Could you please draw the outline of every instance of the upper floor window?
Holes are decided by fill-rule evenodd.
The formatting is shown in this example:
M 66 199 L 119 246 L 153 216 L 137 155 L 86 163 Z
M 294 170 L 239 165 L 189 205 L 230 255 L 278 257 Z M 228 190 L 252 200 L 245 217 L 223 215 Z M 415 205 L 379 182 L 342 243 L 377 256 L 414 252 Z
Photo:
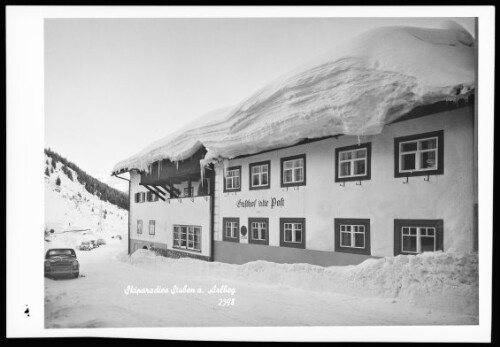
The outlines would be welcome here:
M 280 218 L 280 246 L 299 248 L 305 248 L 305 218 Z
M 262 189 L 266 189 L 270 187 L 270 161 L 264 161 L 262 162 L 252 163 L 249 165 L 250 175 L 250 190 Z
M 443 130 L 434 132 L 410 136 L 395 138 L 395 177 L 400 177 L 424 175 L 444 174 L 444 141 Z
M 306 185 L 306 158 L 305 153 L 304 154 L 291 157 L 281 158 L 281 185 L 282 187 Z
M 146 195 L 146 200 L 149 202 L 153 202 L 158 201 L 158 195 L 153 193 L 150 191 L 148 191 Z
M 194 196 L 194 187 L 185 187 L 184 190 L 184 197 L 190 197 Z
M 223 240 L 226 241 L 239 242 L 239 218 L 223 218 Z
M 231 167 L 226 170 L 224 180 L 224 192 L 235 191 L 240 191 L 241 189 L 241 166 L 237 166 L 235 167 Z
M 349 146 L 335 149 L 336 171 L 335 182 L 343 181 L 364 180 L 370 179 L 371 173 L 371 143 L 364 143 L 364 144 Z
M 344 252 L 361 254 L 370 255 L 370 219 L 352 219 L 336 218 L 334 222 L 335 226 L 335 252 Z
M 424 252 L 433 252 L 439 250 L 443 250 L 443 220 L 409 220 L 395 219 L 394 236 L 394 249 L 395 255 L 402 254 L 416 254 Z
M 155 220 L 150 220 L 149 223 L 149 235 L 155 235 Z
M 145 192 L 139 192 L 135 194 L 135 202 L 137 203 L 141 203 L 145 202 Z

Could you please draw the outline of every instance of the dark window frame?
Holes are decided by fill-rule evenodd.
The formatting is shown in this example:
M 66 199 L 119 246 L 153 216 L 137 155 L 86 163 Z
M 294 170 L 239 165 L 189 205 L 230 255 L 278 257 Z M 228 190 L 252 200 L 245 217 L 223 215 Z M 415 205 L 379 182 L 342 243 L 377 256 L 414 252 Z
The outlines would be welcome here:
M 295 248 L 304 249 L 306 248 L 306 218 L 280 218 L 280 246 L 283 247 Z M 300 243 L 285 242 L 284 239 L 284 224 L 286 223 L 301 223 L 302 225 L 302 242 Z
M 265 218 L 259 217 L 260 218 L 254 217 L 249 217 L 248 220 L 248 242 L 251 244 L 269 245 L 269 232 L 270 234 L 269 227 L 269 218 Z M 266 223 L 266 236 L 265 240 L 263 240 L 253 239 L 252 224 L 250 224 L 254 222 L 262 222 Z
M 396 256 L 400 254 L 407 255 L 414 255 L 420 253 L 413 253 L 403 252 L 401 243 L 402 235 L 401 236 L 403 226 L 418 227 L 434 227 L 436 231 L 435 236 L 435 240 L 436 244 L 435 247 L 436 251 L 444 251 L 443 243 L 444 223 L 443 219 L 394 219 L 394 255 Z
M 241 228 L 240 222 L 240 218 L 236 217 L 223 217 L 222 226 L 222 237 L 223 241 L 234 242 L 239 243 L 240 241 L 240 226 Z M 237 236 L 235 237 L 230 237 L 226 236 L 226 222 L 237 222 Z
M 364 218 L 335 218 L 334 221 L 335 247 L 334 246 L 335 252 L 348 253 L 367 255 L 371 255 L 370 219 Z M 341 236 L 340 227 L 341 224 L 356 225 L 363 225 L 365 229 L 365 235 L 364 242 L 365 246 L 364 248 L 342 247 L 341 244 L 340 234 Z
M 358 181 L 367 180 L 371 180 L 371 162 L 372 154 L 371 147 L 371 142 L 364 142 L 366 143 L 351 145 L 349 146 L 339 147 L 335 149 L 335 182 Z M 367 155 L 366 158 L 366 174 L 362 176 L 343 177 L 339 177 L 340 175 L 339 163 L 340 161 L 340 152 L 350 151 L 355 150 L 362 149 L 366 148 Z
M 192 187 L 184 187 L 183 192 L 183 197 L 194 197 L 194 186 L 190 186 Z M 186 190 L 190 191 L 189 192 L 186 196 Z
M 237 192 L 241 191 L 242 183 L 242 166 L 240 165 L 236 166 L 229 167 L 225 170 L 223 170 L 223 192 Z M 226 174 L 224 173 L 231 170 L 239 170 L 239 173 L 240 183 L 238 188 L 235 188 L 227 189 L 226 184 Z
M 444 130 L 440 130 L 436 131 L 405 136 L 399 137 L 394 138 L 394 178 L 406 177 L 421 176 L 440 175 L 444 174 Z M 400 143 L 408 141 L 415 141 L 431 137 L 437 137 L 437 155 L 438 165 L 436 169 L 432 170 L 427 170 L 407 172 L 400 172 L 399 165 L 400 167 Z
M 270 189 L 271 181 L 271 162 L 270 160 L 267 160 L 258 162 L 250 163 L 249 166 L 249 190 L 253 190 Z M 261 186 L 253 186 L 252 183 L 252 168 L 256 166 L 262 166 L 267 164 L 268 168 L 268 181 L 267 185 Z
M 287 157 L 280 158 L 280 165 L 281 163 L 280 172 L 280 176 L 281 188 L 290 187 L 302 186 L 306 185 L 306 175 L 307 171 L 306 158 L 306 153 Z M 303 179 L 301 182 L 297 182 L 285 183 L 284 180 L 284 163 L 287 161 L 295 160 L 296 159 L 303 159 Z

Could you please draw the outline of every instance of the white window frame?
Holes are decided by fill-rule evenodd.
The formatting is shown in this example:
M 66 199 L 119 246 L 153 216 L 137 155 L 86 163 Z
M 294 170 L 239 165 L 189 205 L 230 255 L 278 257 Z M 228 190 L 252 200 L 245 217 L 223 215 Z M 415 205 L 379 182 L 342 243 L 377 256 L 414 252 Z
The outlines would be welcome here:
M 251 230 L 250 230 L 252 234 L 251 235 L 253 240 L 262 241 L 266 241 L 267 237 L 262 237 L 262 232 L 264 231 L 266 234 L 267 236 L 267 224 L 269 223 L 263 222 L 252 222 L 251 225 Z M 254 236 L 254 229 L 258 230 L 257 231 L 257 235 L 260 237 L 256 238 Z
M 265 187 L 269 186 L 269 164 L 263 164 L 259 165 L 252 165 L 251 168 L 251 186 L 254 187 Z M 267 183 L 265 184 L 262 183 L 263 179 L 263 176 L 267 176 Z M 254 184 L 254 176 L 257 176 L 259 184 Z M 253 172 L 255 171 L 253 170 L 258 168 L 260 170 L 257 172 Z M 263 168 L 267 168 L 267 171 L 262 171 L 262 167 Z
M 362 177 L 367 175 L 368 171 L 368 149 L 365 147 L 361 148 L 339 151 L 338 154 L 338 178 Z M 363 160 L 365 164 L 364 167 L 364 172 L 360 174 L 354 174 L 354 162 Z M 349 163 L 350 170 L 351 174 L 347 175 L 342 175 L 341 167 L 343 163 Z M 359 151 L 363 151 L 365 155 L 363 158 L 355 158 L 354 154 Z M 341 158 L 343 153 L 351 153 L 351 159 L 346 159 L 342 160 Z
M 422 253 L 421 246 L 421 238 L 424 237 L 428 238 L 432 238 L 434 246 L 433 252 L 435 252 L 437 247 L 436 232 L 437 232 L 436 227 L 422 226 L 401 226 L 401 252 L 406 253 L 414 254 L 418 254 Z M 404 250 L 404 237 L 416 237 L 416 252 L 412 251 Z M 410 235 L 410 229 L 416 228 L 416 235 Z M 428 235 L 429 230 L 433 230 L 433 235 Z M 425 235 L 422 234 L 422 229 L 425 229 Z M 405 229 L 409 232 L 405 235 Z
M 366 230 L 365 225 L 359 224 L 347 224 L 343 223 L 339 225 L 340 239 L 340 244 L 339 246 L 343 248 L 348 248 L 365 249 L 366 247 Z M 355 238 L 356 234 L 362 234 L 363 236 L 363 247 L 355 246 Z M 342 244 L 343 240 L 343 234 L 350 234 L 350 240 L 351 244 L 350 246 L 344 245 Z M 346 230 L 348 226 L 350 230 Z M 357 227 L 358 231 L 354 231 Z M 363 231 L 359 231 L 360 230 L 361 227 Z
M 294 158 L 296 159 L 292 159 L 283 161 L 283 173 L 282 171 L 283 179 L 283 184 L 289 184 L 300 183 L 304 182 L 304 174 L 305 170 L 304 165 L 304 158 Z M 301 169 L 302 174 L 302 178 L 299 180 L 296 179 L 296 174 L 295 174 L 297 169 Z M 291 177 L 292 179 L 291 181 L 287 181 L 286 178 L 286 171 L 291 171 L 292 173 Z M 288 168 L 286 168 L 286 164 L 290 162 L 294 162 L 293 163 L 292 167 Z M 301 166 L 295 165 L 295 164 L 300 161 L 301 161 Z
M 174 225 L 173 238 L 173 248 L 190 250 L 193 251 L 201 251 L 201 239 L 202 235 L 201 233 L 202 229 L 201 226 L 185 225 Z M 195 241 L 196 232 L 198 232 L 198 242 Z M 182 245 L 183 240 L 185 242 L 185 246 Z M 184 227 L 185 232 L 182 232 Z M 197 249 L 196 244 L 199 244 Z
M 399 142 L 399 173 L 404 173 L 432 171 L 439 169 L 439 140 L 437 136 L 433 136 L 429 137 L 421 138 L 418 139 Z M 433 167 L 421 168 L 421 154 L 428 152 L 435 152 L 435 162 Z M 403 170 L 403 155 L 413 154 L 415 157 L 415 169 L 411 169 Z M 420 143 L 428 140 L 435 140 L 436 145 L 435 148 L 427 149 L 420 149 Z M 416 143 L 417 150 L 403 152 L 402 149 L 403 145 L 410 143 Z
M 155 220 L 149 220 L 149 235 L 155 235 L 155 224 L 156 226 Z
M 228 190 L 237 190 L 241 188 L 241 168 L 235 168 L 233 169 L 229 169 L 226 171 L 225 180 L 225 189 Z M 236 178 L 238 178 L 239 184 L 240 185 L 236 186 L 235 187 L 234 182 Z M 230 176 L 229 175 L 229 174 L 237 171 L 238 175 Z M 231 182 L 231 184 L 228 183 Z
M 233 221 L 226 221 L 225 224 L 224 230 L 226 239 L 227 238 L 237 238 L 238 236 L 239 228 L 238 224 L 240 223 Z M 230 233 L 228 235 L 228 231 L 229 229 Z
M 298 223 L 294 222 L 290 223 L 289 222 L 285 222 L 283 226 L 283 231 L 284 233 L 283 238 L 283 242 L 290 243 L 295 243 L 300 244 L 304 242 L 303 223 Z M 300 226 L 301 241 L 296 241 L 296 231 L 300 228 L 296 228 L 299 224 Z M 287 230 L 291 230 L 292 240 L 293 241 L 287 241 L 286 238 L 286 232 Z M 291 228 L 290 227 L 286 226 L 291 226 Z

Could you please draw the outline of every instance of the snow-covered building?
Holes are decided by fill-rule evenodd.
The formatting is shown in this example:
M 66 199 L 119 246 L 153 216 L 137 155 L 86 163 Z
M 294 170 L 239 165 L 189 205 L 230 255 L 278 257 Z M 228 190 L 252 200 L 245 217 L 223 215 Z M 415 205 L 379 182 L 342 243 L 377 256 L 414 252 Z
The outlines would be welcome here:
M 255 260 L 326 265 L 355 264 L 372 257 L 452 249 L 467 252 L 475 250 L 477 239 L 477 149 L 475 91 L 476 49 L 473 37 L 455 22 L 446 22 L 441 30 L 407 27 L 386 27 L 373 30 L 280 78 L 233 108 L 216 110 L 116 165 L 113 174 L 130 172 L 129 252 L 145 247 L 165 250 L 168 255 L 183 256 L 233 263 L 242 263 Z

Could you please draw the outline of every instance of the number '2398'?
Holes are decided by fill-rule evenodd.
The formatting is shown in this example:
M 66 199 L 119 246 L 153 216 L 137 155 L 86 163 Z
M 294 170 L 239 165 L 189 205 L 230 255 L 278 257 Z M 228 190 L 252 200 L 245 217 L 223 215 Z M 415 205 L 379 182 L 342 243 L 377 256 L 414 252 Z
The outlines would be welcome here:
M 220 298 L 218 304 L 220 306 L 225 307 L 234 306 L 235 304 L 235 299 L 233 298 Z

